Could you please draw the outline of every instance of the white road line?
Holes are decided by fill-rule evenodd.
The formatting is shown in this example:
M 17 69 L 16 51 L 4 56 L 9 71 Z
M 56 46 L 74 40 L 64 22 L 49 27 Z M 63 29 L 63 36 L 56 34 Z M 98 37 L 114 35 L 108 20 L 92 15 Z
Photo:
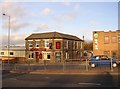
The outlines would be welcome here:
M 98 86 L 102 84 L 99 83 L 79 83 L 77 84 L 84 85 L 98 85 Z

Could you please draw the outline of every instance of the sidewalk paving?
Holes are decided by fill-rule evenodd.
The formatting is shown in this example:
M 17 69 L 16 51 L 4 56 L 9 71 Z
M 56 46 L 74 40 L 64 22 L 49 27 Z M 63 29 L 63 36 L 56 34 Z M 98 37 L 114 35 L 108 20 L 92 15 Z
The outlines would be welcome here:
M 107 74 L 116 75 L 120 75 L 120 73 L 117 71 L 106 71 L 102 70 L 104 71 L 100 70 L 87 70 L 89 71 L 83 70 L 26 70 L 28 71 L 24 70 L 11 70 L 10 73 L 23 73 L 36 74 L 81 74 L 88 75 L 101 74 Z

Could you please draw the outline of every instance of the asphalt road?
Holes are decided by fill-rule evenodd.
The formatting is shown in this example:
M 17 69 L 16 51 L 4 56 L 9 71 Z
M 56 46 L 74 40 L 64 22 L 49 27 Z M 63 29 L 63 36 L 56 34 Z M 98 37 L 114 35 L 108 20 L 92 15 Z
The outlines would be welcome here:
M 3 78 L 2 82 L 2 86 L 5 87 L 118 87 L 120 85 L 119 82 L 120 82 L 119 80 L 119 76 L 117 75 L 111 75 L 108 73 L 100 75 L 77 75 L 59 74 L 53 75 L 55 74 L 49 75 L 51 74 L 45 75 L 47 74 L 23 74 L 9 73 L 5 73 L 7 74 L 3 74 L 2 78 Z

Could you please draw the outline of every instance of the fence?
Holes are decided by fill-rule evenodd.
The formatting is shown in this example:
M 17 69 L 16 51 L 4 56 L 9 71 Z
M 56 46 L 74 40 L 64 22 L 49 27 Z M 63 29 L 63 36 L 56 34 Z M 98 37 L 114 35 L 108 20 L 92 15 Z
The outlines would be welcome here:
M 119 66 L 114 68 L 113 69 L 112 62 L 111 63 L 109 66 L 97 66 L 97 64 L 95 68 L 90 67 L 92 66 L 88 64 L 90 63 L 89 62 L 87 59 L 86 61 L 82 61 L 72 62 L 71 61 L 67 62 L 66 61 L 62 63 L 51 64 L 43 63 L 45 64 L 40 63 L 42 64 L 29 64 L 31 63 L 25 64 L 8 64 L 4 63 L 6 64 L 3 63 L 2 65 L 2 69 L 5 70 L 28 70 L 32 71 L 39 70 L 53 70 L 53 71 L 55 70 L 60 71 L 58 70 L 63 71 L 71 70 L 75 71 L 74 70 L 79 71 L 83 70 L 81 71 L 92 71 L 90 70 L 95 71 L 118 71 Z

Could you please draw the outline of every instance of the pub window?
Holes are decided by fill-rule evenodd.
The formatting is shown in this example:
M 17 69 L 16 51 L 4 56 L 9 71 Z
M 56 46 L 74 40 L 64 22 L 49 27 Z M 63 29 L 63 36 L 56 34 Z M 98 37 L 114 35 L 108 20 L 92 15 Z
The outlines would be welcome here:
M 112 43 L 116 43 L 117 42 L 117 38 L 118 37 L 114 36 L 112 38 Z
M 79 42 L 77 42 L 77 50 L 79 47 Z
M 64 49 L 68 49 L 68 40 L 64 40 Z
M 36 41 L 36 47 L 40 47 L 40 41 Z
M 14 55 L 14 53 L 12 52 L 10 52 L 10 55 Z
M 47 59 L 50 59 L 50 53 L 47 54 Z
M 56 52 L 55 54 L 56 60 L 57 62 L 61 62 L 61 52 Z
M 71 43 L 72 42 L 68 41 L 68 49 L 72 48 L 71 47 L 70 45 Z
M 33 47 L 33 41 L 29 41 L 29 47 Z
M 46 53 L 48 52 L 44 53 L 43 54 L 43 58 L 44 60 L 48 60 L 49 59 L 50 61 L 51 55 L 50 57 L 50 53 Z
M 77 49 L 77 42 L 75 40 L 75 49 Z
M 109 43 L 109 38 L 110 37 L 106 36 L 104 38 L 104 43 L 107 44 Z
M 1 52 L 1 55 L 4 55 L 4 52 Z
M 49 40 L 44 40 L 44 46 L 45 48 L 49 47 Z
M 29 58 L 34 58 L 34 53 L 32 52 L 29 53 Z
M 61 43 L 60 42 L 56 42 L 56 49 L 60 49 L 61 47 Z
M 73 43 L 73 49 L 75 49 L 75 40 Z

